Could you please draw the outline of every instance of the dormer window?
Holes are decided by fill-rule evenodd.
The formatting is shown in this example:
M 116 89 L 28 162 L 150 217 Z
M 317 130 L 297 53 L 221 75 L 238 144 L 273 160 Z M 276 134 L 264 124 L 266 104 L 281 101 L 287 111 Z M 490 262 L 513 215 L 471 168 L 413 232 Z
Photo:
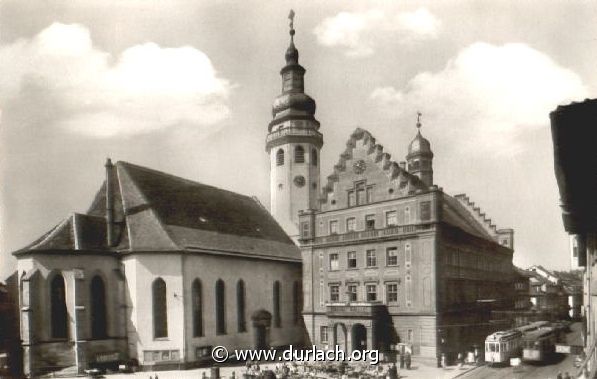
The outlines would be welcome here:
M 300 146 L 296 146 L 295 151 L 295 163 L 304 163 L 305 159 L 305 152 L 303 147 L 299 145 Z

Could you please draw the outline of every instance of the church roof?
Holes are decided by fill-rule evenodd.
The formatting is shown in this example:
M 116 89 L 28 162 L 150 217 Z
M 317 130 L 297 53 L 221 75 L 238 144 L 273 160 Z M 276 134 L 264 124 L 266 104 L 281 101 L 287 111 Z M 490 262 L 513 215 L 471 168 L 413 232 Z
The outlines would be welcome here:
M 14 254 L 31 251 L 86 250 L 124 253 L 176 251 L 194 251 L 299 261 L 300 257 L 298 249 L 264 207 L 253 198 L 126 162 L 117 162 L 113 167 L 114 229 L 116 237 L 116 247 L 107 247 L 106 230 L 106 181 L 101 187 L 86 214 L 73 214 L 39 239 Z

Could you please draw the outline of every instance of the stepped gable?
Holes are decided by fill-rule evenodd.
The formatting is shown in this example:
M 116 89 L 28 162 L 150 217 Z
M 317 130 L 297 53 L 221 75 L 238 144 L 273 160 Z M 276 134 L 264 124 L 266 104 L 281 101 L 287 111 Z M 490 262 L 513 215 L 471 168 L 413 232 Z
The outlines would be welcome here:
M 425 190 L 429 188 L 416 176 L 410 173 L 405 169 L 401 168 L 398 163 L 392 160 L 390 154 L 385 152 L 383 146 L 376 143 L 376 140 L 370 132 L 361 128 L 356 128 L 347 141 L 345 151 L 341 153 L 338 163 L 334 166 L 332 174 L 327 177 L 327 183 L 323 186 L 320 201 L 327 202 L 329 193 L 334 191 L 334 183 L 339 181 L 339 175 L 347 170 L 346 162 L 353 159 L 353 152 L 356 147 L 356 142 L 362 139 L 368 154 L 372 159 L 386 174 L 389 180 L 395 182 L 399 188 L 403 189 L 404 195 L 411 193 L 417 190 Z
M 253 198 L 125 162 L 117 162 L 107 175 L 112 175 L 114 207 L 113 228 L 116 239 L 116 246 L 108 247 L 106 235 L 106 180 L 101 186 L 86 214 L 73 214 L 36 241 L 14 254 L 37 251 L 88 251 L 129 253 L 181 251 L 204 252 L 296 261 L 300 261 L 300 253 L 298 249 L 265 208 Z
M 486 234 L 490 236 L 496 240 L 500 232 L 490 218 L 489 219 L 483 211 L 477 206 L 470 199 L 466 194 L 458 194 L 453 197 L 468 211 L 468 212 L 478 224 L 482 227 Z

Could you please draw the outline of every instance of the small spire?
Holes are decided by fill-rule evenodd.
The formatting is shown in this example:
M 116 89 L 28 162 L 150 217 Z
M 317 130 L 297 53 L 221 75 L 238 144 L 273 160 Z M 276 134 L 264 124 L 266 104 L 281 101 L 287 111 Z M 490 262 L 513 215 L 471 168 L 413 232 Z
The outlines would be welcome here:
M 417 127 L 419 131 L 422 125 L 420 120 L 422 115 L 423 114 L 419 111 L 417 111 L 417 122 L 416 127 Z

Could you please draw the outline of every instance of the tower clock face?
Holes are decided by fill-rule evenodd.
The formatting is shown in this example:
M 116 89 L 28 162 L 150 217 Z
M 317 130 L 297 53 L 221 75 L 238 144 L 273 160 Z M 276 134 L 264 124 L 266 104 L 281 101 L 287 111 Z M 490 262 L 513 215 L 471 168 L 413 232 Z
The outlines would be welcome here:
M 366 164 L 364 160 L 360 159 L 355 162 L 354 161 L 353 168 L 354 173 L 359 174 L 363 173 L 364 172 L 366 168 Z
M 295 185 L 299 187 L 303 187 L 305 184 L 305 178 L 301 175 L 299 175 L 294 177 L 294 181 Z

